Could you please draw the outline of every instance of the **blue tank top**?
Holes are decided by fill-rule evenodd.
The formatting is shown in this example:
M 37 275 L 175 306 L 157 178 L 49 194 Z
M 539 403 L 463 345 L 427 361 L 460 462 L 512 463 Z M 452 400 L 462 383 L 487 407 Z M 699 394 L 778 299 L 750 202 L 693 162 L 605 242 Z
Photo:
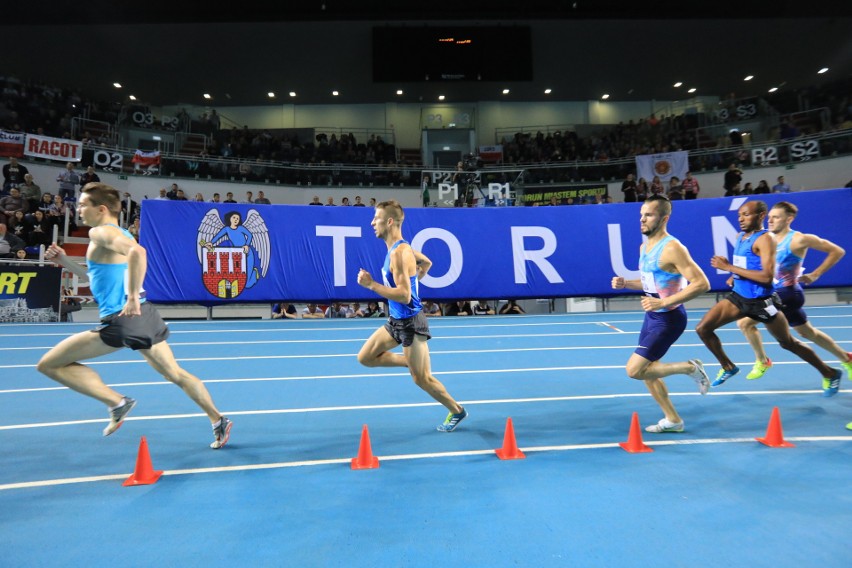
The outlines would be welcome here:
M 128 263 L 109 264 L 87 261 L 87 270 L 89 277 L 92 294 L 99 307 L 99 317 L 104 318 L 122 311 L 127 299 L 127 271 Z M 132 235 L 127 231 L 118 227 L 125 235 L 132 239 Z M 140 299 L 140 303 L 145 301 L 144 297 Z M 117 226 L 111 224 L 107 226 Z
M 754 232 L 747 240 L 743 238 L 745 233 L 739 233 L 734 251 L 732 264 L 737 267 L 749 270 L 761 270 L 762 266 L 760 257 L 753 252 L 753 248 L 755 241 L 767 232 L 765 229 Z M 760 298 L 768 296 L 772 294 L 773 288 L 771 285 L 765 285 L 743 278 L 735 274 L 733 276 L 734 280 L 733 291 L 745 298 Z
M 804 259 L 805 258 L 794 255 L 790 247 L 791 240 L 797 231 L 790 230 L 783 240 L 776 247 L 776 272 L 774 284 L 776 289 L 797 285 Z
M 411 298 L 408 304 L 403 304 L 392 300 L 388 300 L 389 313 L 390 317 L 397 319 L 406 319 L 414 316 L 421 311 L 421 302 L 419 296 L 419 281 L 416 274 L 410 277 Z M 404 240 L 398 240 L 388 251 L 382 269 L 383 282 L 387 286 L 392 288 L 396 287 L 392 272 L 390 268 L 391 258 L 391 253 L 401 244 L 409 244 Z
M 683 289 L 683 279 L 682 275 L 665 271 L 660 268 L 659 261 L 661 254 L 667 243 L 671 241 L 680 242 L 669 234 L 647 252 L 647 243 L 643 244 L 640 251 L 640 259 L 639 263 L 642 286 L 644 291 L 647 295 L 659 298 L 665 298 L 677 293 Z M 655 310 L 659 312 L 665 312 L 677 309 L 681 304 Z

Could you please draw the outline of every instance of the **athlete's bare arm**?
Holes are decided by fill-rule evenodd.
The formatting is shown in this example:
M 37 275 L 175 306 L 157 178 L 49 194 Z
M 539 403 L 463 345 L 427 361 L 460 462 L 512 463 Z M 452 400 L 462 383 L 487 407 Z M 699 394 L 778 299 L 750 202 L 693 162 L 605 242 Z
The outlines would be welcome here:
M 798 280 L 802 284 L 808 285 L 813 283 L 842 259 L 845 254 L 845 249 L 827 239 L 823 239 L 814 234 L 810 234 L 796 233 L 790 246 L 794 253 L 803 258 L 808 249 L 814 249 L 827 254 L 827 256 L 819 266 L 811 272 L 801 275 Z
M 738 275 L 742 278 L 768 286 L 772 284 L 775 271 L 775 259 L 776 245 L 769 233 L 764 233 L 755 242 L 752 249 L 761 259 L 761 270 L 750 270 L 734 266 L 726 257 L 720 256 L 716 256 L 712 257 L 710 263 L 712 267 Z
M 120 315 L 128 315 L 132 316 L 141 314 L 140 295 L 147 267 L 147 254 L 145 249 L 134 239 L 126 235 L 116 227 L 104 225 L 90 229 L 89 238 L 95 249 L 91 253 L 93 259 L 97 257 L 101 262 L 114 263 L 124 262 L 125 257 L 128 264 L 128 296 L 127 301 Z
M 644 290 L 640 279 L 631 280 L 626 280 L 625 278 L 618 276 L 612 278 L 611 285 L 612 289 L 621 289 L 640 290 Z M 642 247 L 640 244 L 640 257 L 641 255 Z
M 384 285 L 372 279 L 371 275 L 364 269 L 359 270 L 358 283 L 385 298 L 403 304 L 408 304 L 411 299 L 411 286 L 410 277 L 416 274 L 418 270 L 413 250 L 408 244 L 400 244 L 391 252 L 390 267 L 396 286 L 392 288 Z
M 432 265 L 432 261 L 421 252 L 417 251 L 412 248 L 415 258 L 417 269 L 417 276 L 418 280 L 422 279 L 428 272 Z
M 670 241 L 660 255 L 660 266 L 668 272 L 679 274 L 688 280 L 688 284 L 683 290 L 665 298 L 658 298 L 647 296 L 642 298 L 643 308 L 647 311 L 652 311 L 684 303 L 709 290 L 710 286 L 709 281 L 703 271 L 692 258 L 687 248 L 677 241 Z
M 86 281 L 88 280 L 88 274 L 84 266 L 70 259 L 66 254 L 63 248 L 59 247 L 54 241 L 45 251 L 45 258 L 64 268 Z

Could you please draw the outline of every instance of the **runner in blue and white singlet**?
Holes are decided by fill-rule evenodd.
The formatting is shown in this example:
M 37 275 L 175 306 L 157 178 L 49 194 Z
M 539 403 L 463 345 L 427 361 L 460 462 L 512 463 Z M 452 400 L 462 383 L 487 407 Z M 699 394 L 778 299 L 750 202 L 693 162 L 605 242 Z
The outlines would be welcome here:
M 419 313 L 422 307 L 419 295 L 419 281 L 416 273 L 410 277 L 411 295 L 411 299 L 406 305 L 393 300 L 388 300 L 389 315 L 396 319 L 404 319 L 413 317 Z M 387 253 L 382 269 L 383 282 L 387 287 L 395 288 L 396 284 L 391 269 L 391 253 L 401 244 L 410 244 L 404 240 L 399 240 L 391 246 Z
M 683 303 L 710 289 L 707 277 L 691 257 L 686 247 L 668 233 L 666 228 L 672 209 L 671 201 L 661 196 L 652 196 L 645 201 L 640 210 L 640 230 L 648 239 L 640 248 L 639 279 L 628 280 L 618 275 L 612 279 L 612 288 L 620 289 L 642 290 L 645 295 L 640 299 L 645 314 L 637 348 L 627 361 L 625 371 L 630 378 L 642 380 L 665 416 L 660 420 L 644 429 L 651 433 L 675 433 L 684 431 L 684 423 L 670 399 L 664 378 L 673 375 L 687 375 L 695 381 L 701 394 L 707 394 L 710 383 L 702 362 L 696 359 L 674 363 L 665 363 L 660 360 L 685 330 L 687 318 Z
M 428 320 L 422 309 L 419 291 L 419 281 L 428 271 L 432 263 L 426 256 L 412 248 L 402 237 L 403 209 L 397 201 L 389 200 L 377 204 L 371 224 L 377 238 L 383 240 L 387 247 L 387 253 L 381 269 L 382 282 L 375 281 L 367 270 L 360 269 L 357 278 L 358 284 L 387 299 L 389 316 L 385 325 L 376 330 L 364 344 L 358 354 L 358 362 L 367 367 L 407 367 L 416 385 L 445 407 L 449 412 L 443 423 L 437 426 L 437 431 L 452 432 L 468 415 L 467 411 L 451 397 L 441 382 L 432 375 L 427 341 L 431 338 Z M 391 351 L 398 345 L 402 345 L 404 353 L 400 354 Z

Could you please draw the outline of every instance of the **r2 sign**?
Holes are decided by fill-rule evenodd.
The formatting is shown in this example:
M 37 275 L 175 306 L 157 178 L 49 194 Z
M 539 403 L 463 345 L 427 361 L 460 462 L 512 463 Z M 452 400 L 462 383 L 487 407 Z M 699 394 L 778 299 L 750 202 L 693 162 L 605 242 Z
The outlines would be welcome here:
M 751 149 L 751 163 L 754 165 L 761 165 L 774 164 L 778 162 L 778 152 L 776 146 L 767 146 L 769 147 L 755 148 Z
M 790 149 L 791 157 L 797 160 L 804 161 L 819 157 L 820 151 L 818 141 L 814 140 L 807 140 L 809 141 L 796 142 L 790 145 Z
M 110 171 L 110 169 L 121 169 L 123 164 L 123 157 L 121 153 L 115 152 L 110 152 L 102 150 L 98 150 L 94 152 L 93 163 L 96 167 Z

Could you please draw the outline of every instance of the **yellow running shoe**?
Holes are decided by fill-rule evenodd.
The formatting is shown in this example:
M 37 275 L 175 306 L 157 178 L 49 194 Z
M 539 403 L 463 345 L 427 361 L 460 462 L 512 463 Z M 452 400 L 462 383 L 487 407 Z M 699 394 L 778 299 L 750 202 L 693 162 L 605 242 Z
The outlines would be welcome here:
M 846 370 L 847 376 L 852 381 L 852 353 L 847 353 L 848 358 L 847 362 L 841 362 L 841 366 Z
M 767 362 L 763 363 L 759 361 L 756 361 L 752 369 L 745 378 L 752 380 L 756 379 L 760 379 L 772 365 L 772 361 L 767 358 Z

